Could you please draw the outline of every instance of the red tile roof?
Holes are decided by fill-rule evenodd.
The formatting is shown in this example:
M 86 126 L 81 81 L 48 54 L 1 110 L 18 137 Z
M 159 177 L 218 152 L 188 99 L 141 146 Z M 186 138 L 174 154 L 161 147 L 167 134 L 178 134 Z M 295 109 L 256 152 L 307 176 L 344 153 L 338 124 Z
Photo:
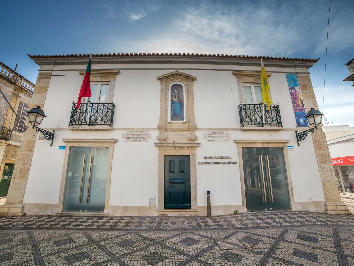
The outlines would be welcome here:
M 260 59 L 274 60 L 297 61 L 305 61 L 312 62 L 316 63 L 319 59 L 298 58 L 273 57 L 265 56 L 258 56 L 238 55 L 216 54 L 180 53 L 111 53 L 107 54 L 92 54 L 92 58 L 107 57 L 154 57 L 158 56 L 163 57 L 163 56 L 168 57 L 206 57 L 229 58 L 233 58 L 256 59 Z M 28 55 L 31 59 L 44 58 L 88 58 L 91 54 L 70 54 L 66 55 Z

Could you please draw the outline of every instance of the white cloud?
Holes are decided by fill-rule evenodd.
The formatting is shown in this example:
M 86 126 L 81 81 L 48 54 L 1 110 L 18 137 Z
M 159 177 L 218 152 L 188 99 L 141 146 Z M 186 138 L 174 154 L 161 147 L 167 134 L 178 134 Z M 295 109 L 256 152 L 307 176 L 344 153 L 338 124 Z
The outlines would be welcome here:
M 143 11 L 141 11 L 137 13 L 131 13 L 130 12 L 129 17 L 131 21 L 135 21 L 139 20 L 145 16 L 147 14 Z
M 282 2 L 278 5 L 268 1 L 263 5 L 256 5 L 246 2 L 235 7 L 211 4 L 205 0 L 199 7 L 188 7 L 184 6 L 173 20 L 164 22 L 165 24 L 170 23 L 164 30 L 150 36 L 146 39 L 130 40 L 115 37 L 106 42 L 103 50 L 121 52 L 149 52 L 164 53 L 168 52 L 241 54 L 256 55 L 285 56 L 293 57 L 307 50 L 309 56 L 325 48 L 325 33 L 327 28 L 328 2 L 321 0 L 297 1 Z M 322 104 L 323 88 L 315 88 L 320 110 L 325 113 L 327 120 L 334 121 L 336 125 L 343 124 L 354 125 L 354 89 L 349 85 L 339 87 L 327 86 L 325 93 L 325 103 Z M 331 52 L 340 51 L 349 47 L 354 47 L 354 16 L 350 17 L 350 10 L 345 9 L 345 3 L 337 2 L 331 7 L 335 10 L 332 14 L 329 48 Z M 142 18 L 137 15 L 137 20 Z
M 325 43 L 321 37 L 326 28 L 328 9 L 322 0 L 317 1 L 287 2 L 280 5 L 274 5 L 270 2 L 263 5 L 256 5 L 246 2 L 235 7 L 212 4 L 208 1 L 203 1 L 199 7 L 182 7 L 175 20 L 163 22 L 170 23 L 167 29 L 146 39 L 134 41 L 123 41 L 119 38 L 112 38 L 109 44 L 109 50 L 118 50 L 128 52 L 175 52 L 208 53 L 244 54 L 255 55 L 290 56 L 305 50 L 311 51 L 325 49 Z M 354 45 L 354 26 L 343 23 L 349 16 L 333 18 L 333 27 L 338 29 L 332 33 L 330 46 L 334 49 L 340 50 Z M 147 15 L 145 5 L 144 9 L 128 7 L 128 13 L 131 21 L 137 21 Z M 340 44 L 332 45 L 337 37 L 344 41 Z
M 354 126 L 354 92 L 353 87 L 349 85 L 337 86 L 326 86 L 326 89 L 320 87 L 314 88 L 320 111 L 324 113 L 325 119 L 329 122 L 333 122 L 334 125 L 347 125 Z M 323 95 L 324 97 L 324 103 L 323 100 Z
M 114 13 L 114 11 L 112 7 L 112 6 L 109 5 L 105 3 L 103 3 L 103 5 L 107 11 L 108 13 L 106 16 L 106 18 L 112 18 L 116 19 L 117 18 Z
M 133 2 L 127 2 L 126 7 L 124 10 L 126 13 L 129 21 L 131 22 L 135 22 L 140 20 L 148 15 L 149 13 L 158 11 L 160 8 L 160 1 L 158 0 L 148 0 L 138 4 Z
M 148 10 L 153 11 L 158 11 L 160 8 L 160 1 L 158 0 L 148 0 L 146 6 Z

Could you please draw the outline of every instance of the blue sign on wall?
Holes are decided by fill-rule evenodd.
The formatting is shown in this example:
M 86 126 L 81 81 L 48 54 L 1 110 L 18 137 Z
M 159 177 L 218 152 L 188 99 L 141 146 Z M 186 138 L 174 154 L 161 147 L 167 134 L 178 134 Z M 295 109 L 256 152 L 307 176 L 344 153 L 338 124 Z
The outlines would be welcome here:
M 59 150 L 65 150 L 66 146 L 59 146 Z

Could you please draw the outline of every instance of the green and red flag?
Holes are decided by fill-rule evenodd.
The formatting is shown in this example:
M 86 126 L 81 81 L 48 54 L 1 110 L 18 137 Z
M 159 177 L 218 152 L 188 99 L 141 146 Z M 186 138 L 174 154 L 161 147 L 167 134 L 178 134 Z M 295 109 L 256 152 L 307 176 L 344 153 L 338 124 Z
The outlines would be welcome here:
M 91 67 L 91 58 L 90 58 L 88 63 L 85 75 L 80 91 L 76 107 L 76 109 L 80 109 L 79 108 L 81 102 L 81 98 L 84 97 L 91 97 L 90 79 Z

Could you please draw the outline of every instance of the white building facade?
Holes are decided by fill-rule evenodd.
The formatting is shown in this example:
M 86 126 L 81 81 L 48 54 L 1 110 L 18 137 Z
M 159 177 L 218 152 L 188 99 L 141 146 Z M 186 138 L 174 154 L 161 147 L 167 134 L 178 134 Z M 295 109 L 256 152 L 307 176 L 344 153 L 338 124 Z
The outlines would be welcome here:
M 337 178 L 338 184 L 338 189 L 342 192 L 352 192 L 352 184 L 354 184 L 354 127 L 345 126 L 324 126 L 323 131 L 325 132 L 329 150 L 331 155 L 335 173 Z
M 92 98 L 84 100 L 77 111 L 75 106 L 88 61 L 88 55 L 49 56 L 30 56 L 40 67 L 32 104 L 41 106 L 47 116 L 39 127 L 55 132 L 53 146 L 30 129 L 26 132 L 30 144 L 21 146 L 20 166 L 14 170 L 18 176 L 17 188 L 10 187 L 10 192 L 23 191 L 23 196 L 9 196 L 5 212 L 24 213 L 30 215 L 71 213 L 81 215 L 85 214 L 166 216 L 171 215 L 206 215 L 207 191 L 210 191 L 212 215 L 232 214 L 236 210 L 240 212 L 255 211 L 284 210 L 347 213 L 346 205 L 341 204 L 328 149 L 321 134 L 316 140 L 314 136 L 323 133 L 321 128 L 298 143 L 295 132 L 309 129 L 304 116 L 311 106 L 317 108 L 308 70 L 317 60 L 307 59 L 263 58 L 268 77 L 272 104 L 269 111 L 261 102 L 261 90 L 260 57 L 249 57 L 214 55 L 164 54 L 112 54 L 92 56 L 91 84 Z

